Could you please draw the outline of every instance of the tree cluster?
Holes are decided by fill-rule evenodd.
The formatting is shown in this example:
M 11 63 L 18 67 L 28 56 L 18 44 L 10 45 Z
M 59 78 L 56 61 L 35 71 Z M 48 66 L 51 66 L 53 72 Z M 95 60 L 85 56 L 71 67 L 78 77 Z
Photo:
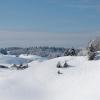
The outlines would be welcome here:
M 11 66 L 11 70 L 12 69 L 22 70 L 28 68 L 28 64 L 26 65 L 21 64 L 19 65 L 14 64 Z
M 56 67 L 59 68 L 66 68 L 70 65 L 67 64 L 67 61 L 65 61 L 65 62 L 62 66 L 60 61 L 58 62 Z
M 29 55 L 27 54 L 37 55 L 42 57 L 53 58 L 62 56 L 64 52 L 66 49 L 61 47 L 34 47 L 22 48 L 16 47 L 12 47 L 10 48 L 6 48 L 7 51 L 9 51 L 9 54 L 14 55 L 26 54 Z
M 64 56 L 76 56 L 77 54 L 77 50 L 73 48 L 71 48 L 67 49 L 64 53 Z
M 0 51 L 1 54 L 7 55 L 8 54 L 6 49 L 1 48 Z

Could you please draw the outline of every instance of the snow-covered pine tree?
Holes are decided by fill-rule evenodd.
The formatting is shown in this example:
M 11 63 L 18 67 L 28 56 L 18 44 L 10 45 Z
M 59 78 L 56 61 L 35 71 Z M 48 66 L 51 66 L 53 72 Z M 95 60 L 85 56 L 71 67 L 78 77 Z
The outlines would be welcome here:
M 63 66 L 65 68 L 69 66 L 67 63 L 67 62 L 66 60 Z
M 73 48 L 66 49 L 64 53 L 64 56 L 76 56 L 77 54 L 76 55 L 76 50 L 72 47 Z
M 94 60 L 94 59 L 96 55 L 95 50 L 92 44 L 90 44 L 88 48 L 88 60 Z
M 11 69 L 17 69 L 17 65 L 15 64 L 14 63 L 11 67 Z

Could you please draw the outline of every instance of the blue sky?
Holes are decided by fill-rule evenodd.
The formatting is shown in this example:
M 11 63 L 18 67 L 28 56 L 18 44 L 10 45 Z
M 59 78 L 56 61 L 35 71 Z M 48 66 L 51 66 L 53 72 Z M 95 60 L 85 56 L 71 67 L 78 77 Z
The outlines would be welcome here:
M 25 44 L 29 45 L 41 45 L 60 46 L 74 46 L 74 45 L 79 47 L 80 46 L 85 45 L 88 40 L 96 37 L 99 36 L 100 28 L 100 0 L 0 0 L 0 42 L 1 46 L 25 46 Z M 5 38 L 6 34 L 8 38 Z M 26 42 L 24 43 L 26 44 L 23 43 L 22 41 Z M 37 37 L 41 37 L 41 39 L 39 38 Z M 28 36 L 28 38 L 26 38 L 27 36 Z M 29 36 L 28 35 L 30 35 L 30 38 Z M 33 41 L 32 39 L 33 36 Z M 13 41 L 13 45 L 12 43 Z

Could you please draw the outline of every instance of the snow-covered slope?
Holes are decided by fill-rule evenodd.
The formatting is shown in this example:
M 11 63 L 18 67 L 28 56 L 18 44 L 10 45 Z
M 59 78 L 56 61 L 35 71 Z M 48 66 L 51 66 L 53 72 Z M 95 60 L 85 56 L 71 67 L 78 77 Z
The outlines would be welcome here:
M 86 57 L 59 57 L 61 58 L 57 58 L 50 60 L 49 60 L 42 62 L 34 61 L 29 64 L 30 67 L 27 69 L 20 71 L 14 71 L 4 70 L 0 72 L 0 100 L 99 100 L 100 98 L 100 60 L 94 61 L 88 61 Z M 61 69 L 57 69 L 56 66 L 57 62 L 60 61 L 61 61 L 62 65 L 65 61 L 66 59 L 67 61 L 70 66 L 71 67 Z M 64 74 L 59 75 L 58 76 L 57 71 L 59 70 Z

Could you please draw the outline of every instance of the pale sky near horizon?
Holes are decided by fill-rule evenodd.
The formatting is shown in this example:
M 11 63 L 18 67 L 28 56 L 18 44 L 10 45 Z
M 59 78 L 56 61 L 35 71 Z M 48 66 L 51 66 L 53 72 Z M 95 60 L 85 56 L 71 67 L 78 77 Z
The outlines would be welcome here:
M 99 35 L 98 31 L 97 33 L 81 33 L 83 34 L 79 33 L 53 33 L 49 32 L 51 33 L 47 32 L 22 32 L 22 31 L 20 32 L 16 31 L 18 32 L 13 31 L 7 32 L 9 31 L 1 31 L 0 34 L 3 34 L 0 37 L 0 47 L 13 47 L 11 46 L 16 47 L 16 46 L 18 47 L 22 47 L 37 46 L 49 46 L 64 47 L 77 47 L 79 48 L 86 47 L 88 42 L 90 42 L 88 41 L 95 38 L 93 37 L 98 37 Z
M 87 42 L 91 39 L 96 38 L 94 37 L 100 36 L 100 0 L 0 0 L 0 47 L 22 46 L 24 47 L 27 46 L 48 46 L 69 47 L 73 46 L 78 47 L 86 46 Z

